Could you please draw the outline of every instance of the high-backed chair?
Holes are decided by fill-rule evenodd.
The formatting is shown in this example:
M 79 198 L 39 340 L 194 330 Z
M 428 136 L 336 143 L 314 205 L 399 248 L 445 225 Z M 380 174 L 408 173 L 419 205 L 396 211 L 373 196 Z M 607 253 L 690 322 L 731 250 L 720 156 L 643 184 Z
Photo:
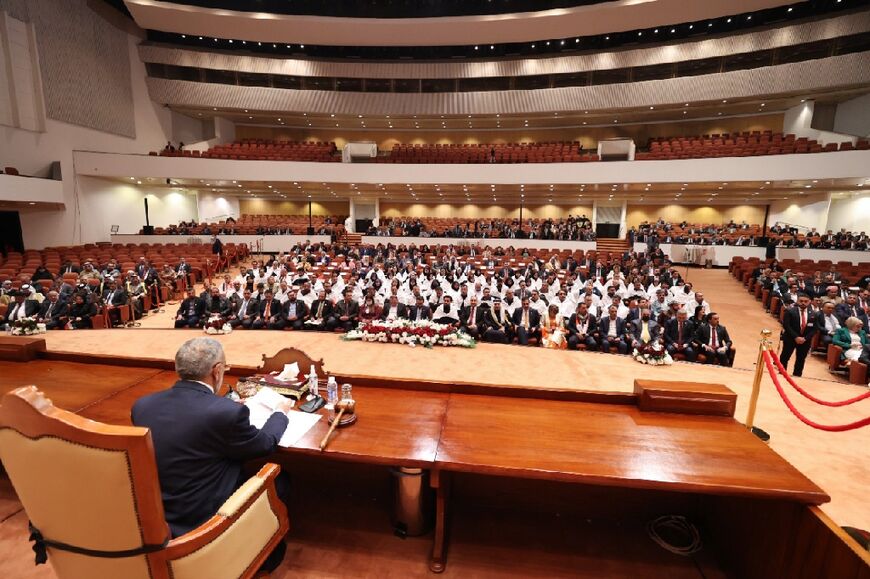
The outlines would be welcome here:
M 55 407 L 34 385 L 9 392 L 0 403 L 0 457 L 35 532 L 40 534 L 50 562 L 59 579 L 110 577 L 130 579 L 252 577 L 289 528 L 286 510 L 276 494 L 274 482 L 279 466 L 269 463 L 237 490 L 207 522 L 185 535 L 172 539 L 165 519 L 150 433 L 147 428 L 116 426 L 91 421 Z

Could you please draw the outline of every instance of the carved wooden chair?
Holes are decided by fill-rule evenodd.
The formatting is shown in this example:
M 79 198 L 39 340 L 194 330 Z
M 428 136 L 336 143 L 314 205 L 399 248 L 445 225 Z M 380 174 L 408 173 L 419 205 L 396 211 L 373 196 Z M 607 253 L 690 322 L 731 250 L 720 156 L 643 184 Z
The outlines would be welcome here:
M 282 540 L 289 527 L 286 510 L 276 494 L 274 480 L 280 468 L 269 463 L 237 490 L 208 521 L 185 535 L 172 539 L 165 519 L 150 433 L 147 428 L 114 426 L 91 421 L 54 406 L 34 385 L 9 392 L 0 403 L 0 459 L 31 522 L 33 535 L 37 536 L 37 559 L 43 549 L 58 578 L 122 577 L 127 578 L 222 578 L 253 577 L 275 546 Z

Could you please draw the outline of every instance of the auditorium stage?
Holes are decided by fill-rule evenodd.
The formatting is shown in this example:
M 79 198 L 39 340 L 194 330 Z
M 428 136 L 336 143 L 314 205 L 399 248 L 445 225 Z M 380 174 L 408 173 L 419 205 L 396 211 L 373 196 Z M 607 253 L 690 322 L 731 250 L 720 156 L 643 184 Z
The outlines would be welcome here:
M 376 344 L 342 341 L 338 334 L 299 332 L 239 331 L 218 338 L 224 345 L 230 366 L 256 368 L 263 354 L 271 355 L 286 347 L 300 348 L 315 359 L 323 359 L 326 369 L 337 374 L 407 380 L 433 380 L 495 387 L 502 386 L 617 392 L 631 392 L 635 378 L 722 383 L 738 393 L 737 419 L 744 420 L 753 377 L 753 369 L 723 368 L 676 362 L 672 367 L 646 367 L 623 356 L 594 353 L 557 351 L 482 343 L 473 349 L 451 348 L 426 349 L 394 344 Z M 810 429 L 791 415 L 768 380 L 764 381 L 755 423 L 772 435 L 771 446 L 832 496 L 832 502 L 822 507 L 838 524 L 870 528 L 870 504 L 866 500 L 866 482 L 870 477 L 870 461 L 866 453 L 868 438 L 867 429 L 843 433 L 827 433 Z M 70 359 L 89 354 L 170 362 L 181 342 L 204 334 L 198 330 L 140 329 L 52 332 L 45 335 L 49 352 Z M 805 414 L 822 423 L 844 423 L 856 420 L 870 413 L 870 400 L 845 408 L 822 408 L 799 398 L 795 393 L 794 402 Z M 845 399 L 864 392 L 864 388 L 829 381 L 803 379 L 801 383 L 813 394 L 829 400 Z

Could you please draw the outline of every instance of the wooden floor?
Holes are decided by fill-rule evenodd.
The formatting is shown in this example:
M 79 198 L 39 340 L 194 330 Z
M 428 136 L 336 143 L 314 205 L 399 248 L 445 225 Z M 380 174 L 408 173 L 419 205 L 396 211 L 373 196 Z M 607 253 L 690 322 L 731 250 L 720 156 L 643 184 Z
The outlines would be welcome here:
M 270 355 L 287 346 L 295 346 L 324 361 L 326 368 L 340 374 L 468 382 L 497 386 L 553 387 L 605 391 L 630 391 L 636 377 L 723 383 L 738 393 L 737 419 L 745 417 L 760 329 L 777 327 L 773 320 L 726 271 L 690 270 L 689 277 L 721 316 L 739 350 L 733 370 L 685 364 L 650 369 L 619 356 L 481 344 L 475 350 L 410 348 L 406 346 L 343 342 L 335 334 L 241 331 L 222 337 L 230 365 L 255 367 L 264 353 Z M 584 551 L 569 547 L 583 544 L 594 550 L 614 548 L 613 568 L 587 576 L 642 576 L 627 563 L 620 567 L 618 553 L 627 546 L 618 540 L 619 533 L 608 533 L 606 525 L 583 531 L 582 525 L 555 521 L 557 514 L 540 512 L 540 520 L 523 513 L 495 511 L 494 516 L 454 522 L 455 541 L 447 574 L 478 577 L 507 576 L 578 576 L 577 565 Z M 385 498 L 371 489 L 360 489 L 359 510 L 340 514 L 345 522 L 331 526 L 329 506 L 300 507 L 296 522 L 301 532 L 291 541 L 290 553 L 278 576 L 424 576 L 428 539 L 397 540 L 384 532 Z M 771 446 L 833 497 L 823 508 L 838 524 L 870 528 L 870 503 L 866 499 L 866 481 L 870 480 L 869 429 L 843 433 L 827 433 L 808 428 L 790 414 L 766 378 L 759 402 L 757 424 L 772 434 Z M 129 407 L 139 396 L 169 386 L 174 380 L 173 372 L 58 362 L 38 361 L 25 364 L 0 363 L 0 393 L 23 384 L 37 384 L 60 406 L 96 420 L 117 420 L 117 408 Z M 171 324 L 172 307 L 166 313 L 146 318 L 141 329 L 48 333 L 49 352 L 124 356 L 171 361 L 179 344 L 201 332 L 163 329 Z M 0 482 L 0 577 L 52 577 L 48 567 L 33 568 L 31 550 L 22 540 L 27 521 L 6 481 Z M 801 384 L 813 394 L 831 400 L 845 399 L 865 390 L 830 377 L 822 360 L 810 359 Z M 834 424 L 849 422 L 870 414 L 870 401 L 844 408 L 824 408 L 795 397 L 798 408 L 817 421 Z M 643 576 L 701 577 L 697 568 L 664 557 L 649 563 L 656 571 Z M 493 519 L 510 540 L 498 543 L 487 541 Z M 510 547 L 512 537 L 527 547 L 519 554 Z M 631 542 L 645 542 L 645 535 L 630 532 Z M 512 562 L 509 568 L 497 566 L 504 559 Z M 336 534 L 342 541 L 320 541 Z M 105 415 L 105 408 L 114 408 L 112 416 Z M 112 404 L 97 404 L 111 396 Z M 716 576 L 714 571 L 704 570 L 706 577 Z

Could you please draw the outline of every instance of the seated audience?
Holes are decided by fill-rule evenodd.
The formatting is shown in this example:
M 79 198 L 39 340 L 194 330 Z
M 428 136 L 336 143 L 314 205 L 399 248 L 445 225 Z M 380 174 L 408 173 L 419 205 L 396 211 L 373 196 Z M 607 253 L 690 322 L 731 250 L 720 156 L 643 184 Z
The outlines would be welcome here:
M 846 366 L 857 360 L 861 357 L 864 348 L 868 343 L 868 337 L 862 320 L 856 317 L 849 317 L 844 322 L 844 326 L 838 329 L 833 336 L 833 344 L 842 348 L 841 360 Z
M 729 364 L 729 360 L 728 353 L 731 348 L 732 343 L 725 327 L 720 325 L 719 320 L 719 314 L 712 312 L 706 315 L 706 323 L 702 324 L 695 330 L 694 342 L 697 352 L 704 355 L 708 363 L 716 362 L 720 365 L 725 366 Z

